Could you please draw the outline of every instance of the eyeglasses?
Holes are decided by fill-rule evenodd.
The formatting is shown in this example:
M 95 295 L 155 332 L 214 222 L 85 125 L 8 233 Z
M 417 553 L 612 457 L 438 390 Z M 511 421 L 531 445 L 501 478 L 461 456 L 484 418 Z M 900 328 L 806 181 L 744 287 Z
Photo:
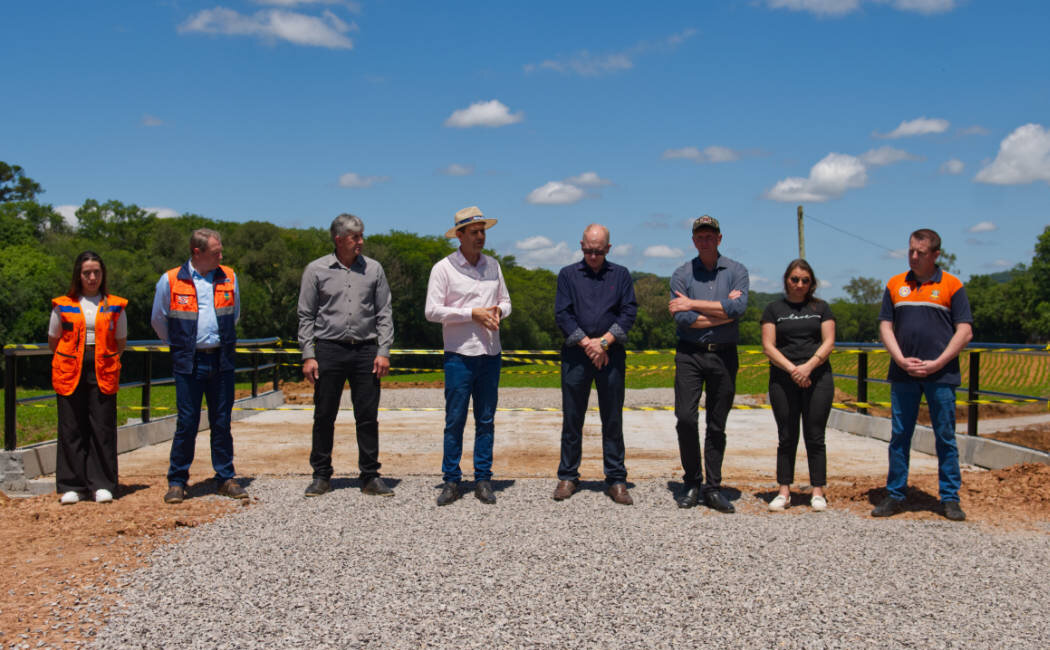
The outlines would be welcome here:
M 790 282 L 797 284 L 807 285 L 811 283 L 812 279 L 808 277 L 791 276 L 789 279 Z
M 606 254 L 606 249 L 594 249 L 582 248 L 583 255 L 589 255 L 602 256 Z

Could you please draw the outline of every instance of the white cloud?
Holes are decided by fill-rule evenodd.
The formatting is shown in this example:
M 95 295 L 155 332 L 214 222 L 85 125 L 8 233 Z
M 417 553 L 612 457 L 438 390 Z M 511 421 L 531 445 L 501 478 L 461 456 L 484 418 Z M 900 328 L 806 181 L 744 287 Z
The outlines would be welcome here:
M 696 147 L 690 146 L 678 149 L 669 149 L 664 151 L 662 155 L 662 159 L 687 159 L 699 163 L 714 163 L 731 162 L 740 159 L 741 153 L 726 147 L 712 145 L 701 150 Z
M 142 126 L 151 127 L 157 127 L 165 125 L 164 121 L 157 117 L 149 114 L 144 114 L 141 120 Z
M 765 194 L 765 198 L 783 202 L 822 202 L 840 197 L 846 190 L 864 187 L 867 181 L 866 166 L 859 158 L 846 154 L 830 153 L 813 166 L 808 177 L 792 177 L 779 181 Z
M 828 16 L 839 17 L 860 10 L 862 0 L 767 0 L 765 4 L 774 9 L 787 9 L 793 11 L 806 11 L 818 16 Z M 927 14 L 943 13 L 955 9 L 958 4 L 958 0 L 863 0 L 879 4 L 887 4 L 900 11 Z
M 530 203 L 548 205 L 564 205 L 573 204 L 584 198 L 586 194 L 583 190 L 573 184 L 557 181 L 550 181 L 544 185 L 531 191 L 525 199 Z
M 173 209 L 165 207 L 146 207 L 142 209 L 148 212 L 156 213 L 157 218 L 162 219 L 174 218 L 178 217 L 182 214 Z
M 536 64 L 531 63 L 523 66 L 524 72 L 529 73 L 541 70 L 549 70 L 565 74 L 574 74 L 582 76 L 599 76 L 632 69 L 637 56 L 652 51 L 666 51 L 674 49 L 696 34 L 696 30 L 689 28 L 654 42 L 642 41 L 622 51 L 617 52 L 595 53 L 584 50 L 556 59 L 548 59 Z
M 1050 184 L 1050 131 L 1038 124 L 1030 123 L 1017 128 L 1001 142 L 998 154 L 994 161 L 979 171 L 974 180 L 979 182 L 1002 185 L 1026 184 L 1038 181 L 1044 181 Z
M 348 24 L 329 10 L 325 10 L 320 17 L 277 9 L 261 10 L 251 15 L 241 14 L 236 11 L 220 7 L 198 12 L 177 28 L 178 33 L 198 33 L 239 36 L 253 36 L 269 41 L 282 40 L 299 45 L 339 49 L 353 49 L 353 42 L 345 33 L 358 29 L 355 23 Z
M 751 289 L 760 291 L 769 292 L 783 289 L 782 279 L 778 278 L 774 280 L 762 275 L 749 272 L 749 284 Z
M 885 256 L 891 259 L 908 259 L 908 249 L 895 249 L 888 252 Z
M 888 146 L 884 146 L 877 149 L 870 150 L 861 155 L 860 159 L 865 165 L 872 166 L 883 166 L 907 160 L 916 160 L 919 158 L 906 151 Z
M 663 245 L 648 246 L 643 253 L 644 257 L 663 259 L 672 259 L 681 258 L 686 254 L 680 249 Z
M 473 174 L 475 169 L 473 165 L 461 165 L 456 163 L 452 163 L 446 167 L 439 170 L 439 173 L 450 176 L 465 176 Z
M 565 179 L 565 183 L 581 187 L 595 187 L 612 185 L 612 181 L 600 177 L 596 172 L 588 171 L 577 176 L 573 176 Z
M 629 256 L 633 250 L 633 246 L 629 244 L 622 245 L 616 245 L 612 246 L 609 254 L 612 256 L 622 257 Z
M 944 162 L 939 169 L 940 173 L 954 175 L 962 173 L 965 167 L 965 163 L 957 159 L 953 158 Z
M 967 232 L 975 233 L 991 232 L 999 229 L 995 223 L 989 221 L 982 221 L 969 228 Z
M 998 269 L 1008 269 L 1014 266 L 1012 263 L 1007 260 L 1003 259 L 997 259 L 992 262 L 984 264 L 985 268 Z
M 350 0 L 254 0 L 255 4 L 271 6 L 279 6 L 293 8 L 302 5 L 310 5 L 315 4 L 333 6 L 341 6 L 354 13 L 361 13 L 361 4 Z
M 74 205 L 58 205 L 53 207 L 54 211 L 61 215 L 66 224 L 74 228 L 78 226 L 78 220 L 75 215 L 80 206 Z
M 515 242 L 514 247 L 519 250 L 528 251 L 543 249 L 551 247 L 554 245 L 553 241 L 546 237 L 537 235 Z
M 505 126 L 523 121 L 524 113 L 511 114 L 509 108 L 500 101 L 494 100 L 473 103 L 468 108 L 455 110 L 443 124 L 448 127 L 461 128 L 468 128 L 480 126 L 491 127 Z
M 972 125 L 972 126 L 960 129 L 959 133 L 963 135 L 989 135 L 989 130 L 979 125 Z
M 565 242 L 554 243 L 545 237 L 535 236 L 515 243 L 515 258 L 520 265 L 526 268 L 547 267 L 559 267 L 569 264 L 582 258 L 582 252 L 577 248 L 571 247 Z
M 353 172 L 349 172 L 340 176 L 339 181 L 339 186 L 346 188 L 367 188 L 378 183 L 389 182 L 390 176 L 362 176 Z
M 875 137 L 889 139 L 894 139 L 945 132 L 949 128 L 950 124 L 947 120 L 939 118 L 928 118 L 924 116 L 908 121 L 903 121 L 892 131 L 886 134 L 882 134 L 875 132 L 871 133 Z

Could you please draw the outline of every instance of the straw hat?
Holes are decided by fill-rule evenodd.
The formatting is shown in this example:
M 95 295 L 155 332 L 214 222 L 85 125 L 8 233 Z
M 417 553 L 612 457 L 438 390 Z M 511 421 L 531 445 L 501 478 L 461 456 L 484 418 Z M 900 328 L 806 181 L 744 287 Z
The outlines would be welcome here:
M 479 207 L 473 206 L 458 211 L 455 215 L 455 225 L 445 233 L 445 238 L 455 238 L 458 230 L 468 225 L 475 223 L 484 223 L 485 230 L 498 223 L 496 218 L 485 218 Z

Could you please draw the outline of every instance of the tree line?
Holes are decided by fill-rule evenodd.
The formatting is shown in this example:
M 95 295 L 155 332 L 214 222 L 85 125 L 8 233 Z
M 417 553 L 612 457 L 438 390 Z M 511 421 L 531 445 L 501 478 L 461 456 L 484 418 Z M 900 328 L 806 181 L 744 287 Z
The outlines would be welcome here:
M 301 272 L 311 260 L 333 251 L 328 228 L 284 228 L 265 222 L 225 222 L 190 213 L 165 220 L 133 204 L 89 199 L 76 211 L 76 225 L 69 224 L 49 205 L 37 200 L 44 189 L 16 165 L 0 162 L 0 344 L 44 341 L 52 297 L 67 291 L 75 255 L 88 248 L 99 253 L 107 264 L 110 291 L 129 299 L 129 339 L 155 339 L 149 320 L 155 284 L 161 273 L 188 260 L 189 232 L 203 226 L 222 233 L 225 262 L 236 270 L 241 287 L 242 313 L 238 328 L 241 338 L 279 337 L 294 344 L 298 327 L 296 310 Z M 1050 226 L 1039 236 L 1031 266 L 1020 265 L 1005 274 L 972 276 L 966 286 L 974 309 L 976 340 L 1026 342 L 1050 339 Z M 366 221 L 365 253 L 383 264 L 392 290 L 396 348 L 440 348 L 441 327 L 424 319 L 423 309 L 430 267 L 455 249 L 455 240 L 398 231 L 371 235 Z M 528 269 L 518 265 L 514 257 L 487 252 L 500 260 L 515 310 L 504 324 L 501 337 L 507 349 L 557 349 L 563 341 L 552 314 L 557 274 L 545 269 Z M 665 349 L 675 344 L 674 325 L 667 308 L 669 297 L 668 278 L 646 273 L 633 274 L 640 309 L 626 345 L 632 349 Z M 832 300 L 839 341 L 877 341 L 877 315 L 885 280 L 855 277 L 844 287 L 850 299 Z M 760 344 L 760 316 L 765 306 L 781 294 L 752 292 L 740 329 L 742 344 Z

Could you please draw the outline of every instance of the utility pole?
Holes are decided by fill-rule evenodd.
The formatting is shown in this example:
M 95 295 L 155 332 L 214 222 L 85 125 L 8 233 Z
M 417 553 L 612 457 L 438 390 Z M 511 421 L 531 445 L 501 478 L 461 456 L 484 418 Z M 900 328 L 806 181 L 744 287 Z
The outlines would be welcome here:
M 804 231 L 803 210 L 803 206 L 799 205 L 797 208 L 798 241 L 799 258 L 805 259 L 805 244 Z

